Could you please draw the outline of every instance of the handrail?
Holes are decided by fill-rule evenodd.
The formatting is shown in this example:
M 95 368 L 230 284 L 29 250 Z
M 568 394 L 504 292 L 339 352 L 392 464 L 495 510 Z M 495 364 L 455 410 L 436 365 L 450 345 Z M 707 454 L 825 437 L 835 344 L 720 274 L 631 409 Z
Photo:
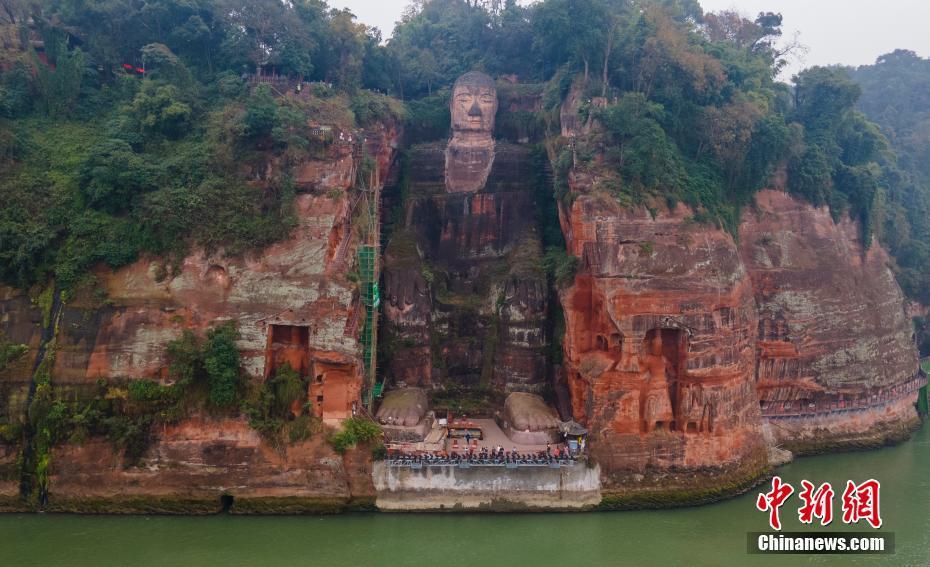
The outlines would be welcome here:
M 578 464 L 578 459 L 517 460 L 483 459 L 479 458 L 471 459 L 426 459 L 390 458 L 385 460 L 386 464 L 390 467 L 401 467 L 417 469 L 428 467 L 454 467 L 461 468 L 484 467 L 511 468 L 523 468 L 528 467 L 541 468 L 572 467 Z
M 804 402 L 799 400 L 762 402 L 761 408 L 763 417 L 796 417 L 848 412 L 854 410 L 868 409 L 881 406 L 890 401 L 898 400 L 917 391 L 927 384 L 927 375 L 921 371 L 915 378 L 884 391 L 848 399 L 833 399 L 825 401 Z

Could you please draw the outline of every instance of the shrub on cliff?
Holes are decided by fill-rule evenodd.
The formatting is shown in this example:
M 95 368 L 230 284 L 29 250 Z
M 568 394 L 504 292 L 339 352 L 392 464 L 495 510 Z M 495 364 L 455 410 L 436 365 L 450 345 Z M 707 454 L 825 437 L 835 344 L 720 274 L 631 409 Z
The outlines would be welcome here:
M 28 352 L 28 345 L 14 343 L 8 340 L 6 336 L 0 331 L 0 371 L 4 370 L 8 364 Z
M 578 258 L 567 253 L 564 248 L 558 247 L 550 247 L 546 252 L 544 259 L 544 264 L 547 272 L 557 286 L 565 286 L 571 284 L 573 281 L 577 270 Z
M 193 331 L 185 330 L 180 338 L 170 342 L 167 347 L 170 374 L 182 388 L 206 386 L 209 400 L 214 407 L 221 408 L 230 407 L 235 402 L 240 381 L 241 357 L 235 343 L 239 336 L 235 322 L 228 322 L 208 330 L 204 339 L 200 339 Z M 138 395 L 146 396 L 151 392 L 136 384 Z
M 232 405 L 235 400 L 240 377 L 241 358 L 235 343 L 240 336 L 234 323 L 227 323 L 208 331 L 204 348 L 204 367 L 210 386 L 210 401 L 218 407 L 227 407 Z
M 353 417 L 343 421 L 341 430 L 329 436 L 328 441 L 336 452 L 343 454 L 348 450 L 360 444 L 368 443 L 382 438 L 382 431 L 378 425 L 368 420 L 358 417 Z
M 292 444 L 306 440 L 319 431 L 321 424 L 319 419 L 305 414 L 305 404 L 298 404 L 305 399 L 307 392 L 307 383 L 287 363 L 276 369 L 275 375 L 259 385 L 253 384 L 247 391 L 241 405 L 242 412 L 248 417 L 250 426 L 261 434 L 272 445 L 280 445 L 286 441 Z M 300 408 L 300 414 L 292 415 L 292 408 L 296 405 Z

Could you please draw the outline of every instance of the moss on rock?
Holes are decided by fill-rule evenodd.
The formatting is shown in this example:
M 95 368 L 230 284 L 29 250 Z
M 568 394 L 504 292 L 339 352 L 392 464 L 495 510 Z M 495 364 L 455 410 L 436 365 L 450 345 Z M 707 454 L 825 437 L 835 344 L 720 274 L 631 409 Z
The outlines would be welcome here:
M 673 481 L 667 483 L 657 479 L 649 483 L 653 487 L 645 489 L 629 489 L 623 488 L 602 490 L 602 500 L 597 509 L 604 510 L 627 510 L 673 508 L 708 504 L 732 497 L 746 492 L 769 477 L 773 469 L 766 463 L 757 462 L 728 472 L 723 471 L 713 474 L 696 474 L 688 475 L 690 480 L 685 482 Z

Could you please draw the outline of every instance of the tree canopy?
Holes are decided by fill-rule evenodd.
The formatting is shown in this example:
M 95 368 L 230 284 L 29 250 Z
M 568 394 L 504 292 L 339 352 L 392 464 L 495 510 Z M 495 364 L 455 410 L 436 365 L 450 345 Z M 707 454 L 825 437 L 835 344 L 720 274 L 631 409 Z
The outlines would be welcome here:
M 882 191 L 877 208 L 876 231 L 897 260 L 898 278 L 906 292 L 930 305 L 930 59 L 919 58 L 913 51 L 898 50 L 878 58 L 875 64 L 849 71 L 863 91 L 856 108 L 877 123 L 893 151 L 885 152 L 882 161 Z
M 866 246 L 875 234 L 894 254 L 904 289 L 927 302 L 930 277 L 930 167 L 930 117 L 926 115 L 930 63 L 907 51 L 896 51 L 861 69 L 813 68 L 799 73 L 789 85 L 776 80 L 794 44 L 782 37 L 780 13 L 704 12 L 697 0 L 543 0 L 525 5 L 514 0 L 417 0 L 406 10 L 390 38 L 321 0 L 4 0 L 0 12 L 0 140 L 0 280 L 24 287 L 53 277 L 66 286 L 79 281 L 96 265 L 121 266 L 148 252 L 176 259 L 192 244 L 239 254 L 285 237 L 292 226 L 289 203 L 294 191 L 288 167 L 313 152 L 306 119 L 360 127 L 394 105 L 377 90 L 405 101 L 407 138 L 414 141 L 447 136 L 449 86 L 465 71 L 480 70 L 502 79 L 502 94 L 517 99 L 528 93 L 541 99 L 541 108 L 516 110 L 498 123 L 508 136 L 546 142 L 556 163 L 556 195 L 567 198 L 563 175 L 567 165 L 598 171 L 605 192 L 626 204 L 662 199 L 690 204 L 697 218 L 735 231 L 740 209 L 775 178 L 786 179 L 789 191 L 860 221 Z M 305 103 L 248 83 L 253 74 L 322 82 Z M 584 131 L 571 151 L 559 134 L 559 108 L 571 90 L 579 95 L 578 120 Z M 266 180 L 251 170 L 270 155 L 286 166 Z

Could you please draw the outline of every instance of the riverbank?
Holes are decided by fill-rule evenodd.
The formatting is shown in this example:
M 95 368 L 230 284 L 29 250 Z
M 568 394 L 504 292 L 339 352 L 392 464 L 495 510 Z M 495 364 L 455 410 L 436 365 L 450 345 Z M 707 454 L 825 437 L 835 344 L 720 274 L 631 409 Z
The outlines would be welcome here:
M 767 516 L 754 508 L 756 489 L 742 496 L 707 506 L 669 510 L 575 514 L 382 514 L 359 513 L 314 517 L 237 517 L 85 516 L 46 514 L 0 514 L 0 542 L 4 563 L 21 566 L 67 564 L 73 567 L 132 564 L 140 566 L 178 564 L 191 566 L 290 565 L 309 563 L 330 567 L 441 564 L 446 567 L 514 564 L 541 567 L 577 564 L 693 565 L 697 566 L 846 565 L 850 558 L 838 555 L 771 557 L 746 554 L 746 532 L 767 530 Z M 909 440 L 897 446 L 870 451 L 801 458 L 777 470 L 781 478 L 797 487 L 802 479 L 841 486 L 848 479 L 859 481 L 873 477 L 881 481 L 883 530 L 896 533 L 896 555 L 857 557 L 857 565 L 924 565 L 930 544 L 930 474 L 930 429 L 925 425 Z M 799 524 L 793 498 L 783 510 L 784 531 L 849 531 L 850 527 L 836 520 L 829 530 Z

